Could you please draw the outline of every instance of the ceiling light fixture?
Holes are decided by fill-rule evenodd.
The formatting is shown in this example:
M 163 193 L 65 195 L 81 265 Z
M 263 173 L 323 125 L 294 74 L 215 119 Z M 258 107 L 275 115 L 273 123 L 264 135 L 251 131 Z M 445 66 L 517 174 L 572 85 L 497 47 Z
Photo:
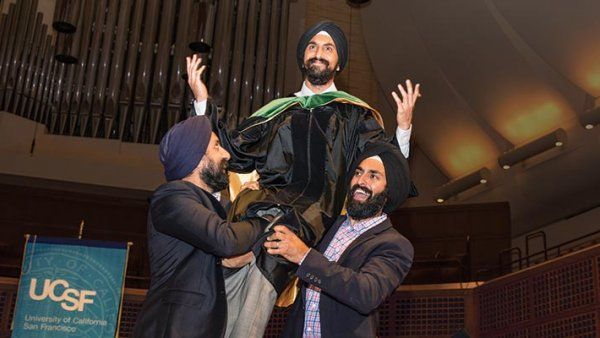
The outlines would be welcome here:
M 513 149 L 501 155 L 498 159 L 499 164 L 503 169 L 507 169 L 516 164 L 550 149 L 557 147 L 562 147 L 566 142 L 567 136 L 565 131 L 561 128 L 558 129 L 531 142 L 519 147 Z
M 361 7 L 366 5 L 371 1 L 369 0 L 347 0 L 348 5 L 349 5 L 352 7 Z
M 580 117 L 580 122 L 584 128 L 589 130 L 594 128 L 596 125 L 600 124 L 600 106 L 599 106 L 592 108 L 585 111 Z
M 441 204 L 449 198 L 467 190 L 481 184 L 486 184 L 488 181 L 491 174 L 490 170 L 485 167 L 481 169 L 468 175 L 463 177 L 447 183 L 438 188 L 434 198 L 436 202 Z

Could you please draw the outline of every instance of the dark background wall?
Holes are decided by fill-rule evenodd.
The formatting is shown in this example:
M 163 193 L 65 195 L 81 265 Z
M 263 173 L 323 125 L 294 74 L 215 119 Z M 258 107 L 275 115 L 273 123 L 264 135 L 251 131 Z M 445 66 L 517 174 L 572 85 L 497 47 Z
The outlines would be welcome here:
M 496 273 L 499 252 L 510 247 L 510 209 L 508 203 L 487 203 L 483 204 L 451 205 L 431 207 L 402 208 L 391 215 L 393 222 L 398 230 L 411 241 L 415 249 L 415 259 L 412 270 L 406 282 L 411 283 L 434 283 L 473 280 L 486 280 Z
M 44 236 L 78 237 L 80 222 L 84 221 L 83 238 L 87 239 L 132 242 L 129 261 L 127 287 L 146 287 L 149 274 L 147 259 L 146 232 L 146 221 L 148 192 L 38 179 L 12 177 L 12 183 L 0 183 L 0 275 L 14 277 L 19 276 L 25 234 Z M 7 181 L 7 176 L 3 175 L 4 181 Z
M 0 175 L 0 275 L 18 277 L 25 234 L 48 236 L 74 237 L 78 236 L 81 220 L 85 223 L 83 237 L 88 239 L 132 242 L 128 271 L 127 286 L 143 288 L 148 286 L 149 269 L 147 257 L 146 228 L 149 191 L 114 188 L 92 185 L 5 175 Z M 499 251 L 510 247 L 510 212 L 507 202 L 485 204 L 410 208 L 404 208 L 390 215 L 395 225 L 415 246 L 415 264 L 407 283 L 431 283 L 465 281 L 471 279 L 487 279 L 496 267 Z

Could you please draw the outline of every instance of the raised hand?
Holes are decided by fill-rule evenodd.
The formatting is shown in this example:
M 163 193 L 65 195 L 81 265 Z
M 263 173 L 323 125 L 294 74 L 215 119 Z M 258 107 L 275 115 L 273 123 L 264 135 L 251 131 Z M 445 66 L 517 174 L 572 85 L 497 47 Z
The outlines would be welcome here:
M 206 68 L 206 64 L 201 66 L 202 58 L 201 58 L 195 54 L 190 57 L 186 57 L 187 70 L 188 78 L 188 83 L 194 95 L 195 101 L 205 101 L 208 97 L 208 91 L 206 86 L 202 80 L 201 76 Z
M 417 99 L 421 96 L 420 91 L 420 84 L 416 84 L 413 91 L 413 86 L 411 81 L 407 79 L 406 82 L 406 91 L 401 84 L 398 84 L 398 89 L 402 98 L 395 92 L 392 92 L 392 96 L 395 101 L 397 105 L 397 119 L 398 127 L 402 129 L 407 130 L 411 127 L 413 111 Z

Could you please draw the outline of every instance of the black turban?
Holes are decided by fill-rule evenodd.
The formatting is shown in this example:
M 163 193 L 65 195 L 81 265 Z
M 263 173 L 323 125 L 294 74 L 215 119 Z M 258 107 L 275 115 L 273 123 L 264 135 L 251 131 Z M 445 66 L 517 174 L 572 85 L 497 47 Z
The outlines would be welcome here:
M 350 182 L 356 169 L 361 162 L 366 159 L 373 156 L 379 156 L 382 160 L 384 165 L 387 184 L 386 187 L 388 197 L 383 209 L 384 213 L 389 213 L 393 211 L 402 204 L 404 203 L 407 198 L 417 196 L 418 192 L 411 180 L 408 162 L 404 156 L 398 148 L 389 143 L 379 141 L 366 144 L 364 149 L 352 164 L 349 174 L 348 183 Z
M 315 35 L 321 31 L 327 32 L 332 38 L 335 44 L 338 56 L 338 60 L 340 71 L 345 67 L 348 59 L 348 44 L 344 33 L 339 26 L 332 22 L 328 21 L 321 21 L 308 29 L 301 37 L 297 46 L 297 61 L 300 69 L 303 69 L 304 59 L 304 54 L 309 42 Z

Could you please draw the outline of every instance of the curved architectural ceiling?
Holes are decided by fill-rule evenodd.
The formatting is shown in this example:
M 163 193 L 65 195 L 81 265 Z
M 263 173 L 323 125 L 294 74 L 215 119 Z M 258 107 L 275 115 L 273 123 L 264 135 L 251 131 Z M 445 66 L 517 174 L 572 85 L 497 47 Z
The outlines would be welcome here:
M 488 187 L 458 197 L 449 202 L 473 202 L 509 200 L 513 214 L 513 235 L 520 233 L 600 204 L 600 146 L 598 128 L 586 131 L 577 118 L 587 109 L 600 104 L 600 0 L 583 0 L 570 3 L 559 0 L 464 0 L 442 1 L 376 0 L 361 9 L 363 31 L 374 70 L 382 89 L 389 92 L 400 81 L 410 78 L 422 85 L 423 97 L 414 118 L 414 140 L 435 166 L 452 181 L 485 167 L 492 169 L 492 176 Z M 506 151 L 526 144 L 559 128 L 567 130 L 568 144 L 561 150 L 551 150 L 506 171 L 498 167 L 497 158 Z

